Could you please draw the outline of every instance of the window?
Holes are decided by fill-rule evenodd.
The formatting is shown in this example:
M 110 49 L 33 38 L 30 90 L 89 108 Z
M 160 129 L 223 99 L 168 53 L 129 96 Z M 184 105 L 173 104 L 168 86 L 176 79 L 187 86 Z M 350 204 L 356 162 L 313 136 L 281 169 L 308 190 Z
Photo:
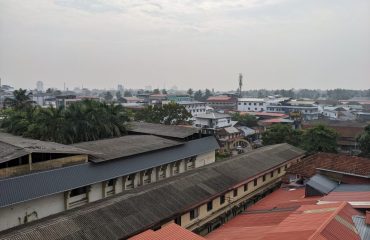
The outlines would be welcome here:
M 259 103 L 260 106 L 263 106 L 263 103 Z
M 224 204 L 225 202 L 225 195 L 221 195 L 223 196 L 220 196 L 220 205 Z
M 285 165 L 285 171 L 288 167 L 288 165 Z
M 254 179 L 254 186 L 257 186 L 257 179 Z
M 271 179 L 274 175 L 274 171 L 271 171 L 270 175 L 271 177 Z
M 207 203 L 207 211 L 211 211 L 213 208 L 213 201 L 211 201 Z
M 247 105 L 245 102 L 244 105 Z
M 278 174 L 282 173 L 281 172 L 281 168 L 279 166 L 278 170 Z
M 82 187 L 74 189 L 70 191 L 70 197 L 78 196 L 79 195 L 86 194 L 87 192 L 87 187 L 85 186 L 86 187 Z
M 233 192 L 233 197 L 237 197 L 238 193 L 238 189 L 234 189 Z
M 247 183 L 245 184 L 244 185 L 244 192 L 248 190 L 248 183 Z
M 181 216 L 178 217 L 174 219 L 175 224 L 179 225 L 180 227 L 181 225 Z
M 107 181 L 107 185 L 108 187 L 113 186 L 114 186 L 114 179 L 110 179 L 112 180 Z
M 199 210 L 200 209 L 196 208 L 190 211 L 190 220 L 192 220 L 198 217 L 199 215 Z
M 263 182 L 267 181 L 266 180 L 266 175 L 263 175 Z
M 254 103 L 254 106 L 258 105 L 256 104 L 258 103 Z

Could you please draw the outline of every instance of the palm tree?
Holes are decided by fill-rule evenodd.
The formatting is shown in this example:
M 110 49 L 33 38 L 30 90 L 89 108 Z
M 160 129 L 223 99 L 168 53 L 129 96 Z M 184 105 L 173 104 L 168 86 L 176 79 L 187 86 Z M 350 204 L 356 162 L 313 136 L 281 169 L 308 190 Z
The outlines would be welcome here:
M 27 91 L 26 89 L 22 89 L 20 88 L 19 90 L 15 90 L 13 93 L 13 98 L 6 98 L 4 101 L 4 107 L 5 107 L 9 106 L 17 109 L 21 109 L 28 106 L 31 106 L 33 102 L 31 99 L 32 93 L 28 93 L 27 95 Z

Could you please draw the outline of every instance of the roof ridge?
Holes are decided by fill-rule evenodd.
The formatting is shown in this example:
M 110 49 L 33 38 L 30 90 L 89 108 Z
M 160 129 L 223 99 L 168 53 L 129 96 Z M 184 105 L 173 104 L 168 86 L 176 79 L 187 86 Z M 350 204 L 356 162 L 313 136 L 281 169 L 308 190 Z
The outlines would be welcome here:
M 330 217 L 323 222 L 320 226 L 311 236 L 308 240 L 314 240 L 323 230 L 338 214 L 348 203 L 344 201 L 337 207 L 337 208 L 330 216 Z

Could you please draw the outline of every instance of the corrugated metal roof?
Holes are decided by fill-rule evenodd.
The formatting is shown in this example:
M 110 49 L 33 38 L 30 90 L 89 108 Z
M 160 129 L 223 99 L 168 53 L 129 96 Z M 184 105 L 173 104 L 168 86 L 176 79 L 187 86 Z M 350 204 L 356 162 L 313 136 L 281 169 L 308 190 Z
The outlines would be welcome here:
M 179 142 L 150 135 L 128 135 L 122 137 L 106 139 L 78 143 L 73 145 L 78 148 L 87 150 L 88 151 L 94 151 L 93 156 L 97 158 L 91 159 L 91 161 L 96 162 L 100 162 L 120 158 L 131 156 L 148 152 L 162 149 L 172 147 L 183 144 L 183 142 Z
M 319 174 L 317 174 L 310 178 L 310 180 L 305 184 L 308 185 L 320 192 L 324 194 L 328 194 L 330 192 L 338 186 L 338 183 L 333 181 L 326 177 Z
M 370 225 L 365 223 L 365 217 L 361 216 L 353 216 L 352 218 L 358 232 L 361 238 L 361 240 L 370 240 Z
M 75 147 L 70 145 L 65 145 L 53 142 L 42 141 L 33 139 L 24 138 L 19 136 L 15 136 L 7 133 L 0 132 L 0 163 L 8 161 L 31 153 L 55 153 L 78 154 L 90 154 L 92 152 L 81 149 Z
M 146 134 L 150 134 L 158 136 L 177 138 L 183 139 L 191 136 L 198 133 L 199 130 L 195 128 L 186 127 L 170 125 L 159 124 L 140 122 L 131 122 L 129 125 L 129 130 L 127 131 L 138 133 Z
M 218 149 L 219 145 L 214 137 L 208 137 L 190 141 L 177 147 L 151 153 L 135 156 L 122 160 L 109 161 L 101 164 L 87 163 L 46 171 L 33 173 L 26 175 L 4 179 L 0 180 L 0 207 L 2 207 L 57 193 L 103 181 L 122 176 L 148 169 L 189 157 Z
M 147 185 L 68 211 L 15 228 L 0 234 L 0 239 L 8 239 L 27 240 L 36 234 L 43 239 L 111 239 L 126 238 L 139 233 L 154 226 L 162 221 L 170 219 L 214 198 L 255 176 L 282 164 L 291 159 L 302 156 L 303 151 L 287 144 L 279 144 L 261 148 L 232 158 L 226 161 L 218 162 L 154 183 Z M 199 141 L 196 145 L 202 145 Z
M 172 223 L 156 231 L 150 230 L 148 230 L 131 238 L 128 239 L 130 240 L 204 240 L 206 239 L 190 231 L 185 229 L 174 223 Z

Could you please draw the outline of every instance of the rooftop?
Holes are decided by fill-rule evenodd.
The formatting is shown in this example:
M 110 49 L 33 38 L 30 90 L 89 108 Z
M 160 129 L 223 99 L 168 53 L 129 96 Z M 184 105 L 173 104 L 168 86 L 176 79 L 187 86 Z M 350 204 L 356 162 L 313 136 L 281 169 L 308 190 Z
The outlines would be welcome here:
M 319 153 L 303 159 L 302 161 L 296 164 L 291 166 L 287 169 L 287 173 L 295 174 L 299 174 L 305 177 L 311 177 L 316 174 L 316 170 L 317 168 L 337 171 L 350 174 L 354 174 L 364 176 L 370 176 L 370 159 L 354 156 L 350 156 L 341 154 L 325 153 Z
M 215 150 L 220 147 L 214 137 L 207 137 L 187 142 L 174 148 L 169 148 L 149 153 L 132 156 L 122 160 L 104 162 L 99 164 L 89 162 L 82 164 L 45 171 L 32 173 L 16 177 L 6 178 L 0 180 L 0 207 L 3 207 L 43 197 L 81 187 L 127 175 L 186 158 Z
M 131 122 L 129 127 L 130 127 L 129 131 L 131 132 L 143 134 L 148 134 L 165 137 L 179 138 L 181 139 L 186 138 L 198 133 L 197 129 L 192 127 L 188 127 L 169 125 L 159 124 L 140 122 Z
M 25 138 L 18 136 L 13 135 L 6 133 L 0 132 L 0 163 L 8 161 L 31 153 L 54 153 L 77 154 L 91 154 L 91 152 L 80 148 L 69 145 L 65 145 L 53 142 L 42 141 L 33 139 Z
M 96 152 L 92 155 L 96 158 L 90 160 L 96 162 L 100 162 L 120 158 L 131 156 L 148 152 L 162 149 L 172 147 L 179 145 L 183 143 L 150 135 L 127 135 L 122 137 L 107 139 L 92 141 L 77 143 L 72 146 L 90 151 L 94 151 Z
M 276 117 L 285 118 L 289 117 L 288 115 L 281 113 L 264 112 L 240 112 L 240 115 L 246 115 L 244 114 L 251 115 L 265 117 Z
M 337 202 L 344 201 L 348 202 L 355 208 L 365 208 L 370 209 L 370 184 L 341 184 L 327 195 L 320 199 L 320 203 Z
M 211 119 L 216 119 L 227 118 L 231 118 L 231 116 L 227 114 L 217 113 L 215 112 L 210 113 L 198 114 L 199 115 L 195 116 L 196 118 Z
M 206 239 L 213 240 L 234 240 L 251 239 L 255 240 L 264 239 L 264 240 L 277 239 L 293 240 L 298 239 L 349 239 L 347 240 L 359 239 L 356 229 L 351 217 L 361 215 L 348 204 L 344 202 L 320 205 L 315 204 L 317 198 L 304 199 L 304 189 L 289 190 L 279 189 L 255 204 L 244 213 L 237 216 L 210 234 L 206 235 Z
M 223 95 L 219 95 L 221 96 L 213 96 L 209 97 L 206 101 L 228 101 L 233 100 L 233 98 L 229 96 Z
M 238 98 L 238 101 L 241 102 L 265 102 L 265 99 L 261 98 Z
M 303 155 L 303 151 L 287 144 L 278 144 L 257 149 L 247 153 L 236 156 L 226 161 L 218 162 L 157 182 L 110 197 L 72 210 L 61 213 L 45 219 L 41 219 L 0 233 L 0 238 L 23 240 L 36 236 L 40 239 L 108 239 L 127 238 L 155 226 L 162 221 L 173 219 L 179 214 L 186 212 L 233 188 L 248 181 L 253 177 L 268 171 L 272 168 L 283 164 L 289 160 Z M 4 189 L 0 183 L 0 189 Z
M 204 240 L 206 239 L 190 231 L 185 229 L 174 223 L 171 223 L 156 231 L 150 230 L 148 230 L 131 238 L 128 239 L 130 240 Z

